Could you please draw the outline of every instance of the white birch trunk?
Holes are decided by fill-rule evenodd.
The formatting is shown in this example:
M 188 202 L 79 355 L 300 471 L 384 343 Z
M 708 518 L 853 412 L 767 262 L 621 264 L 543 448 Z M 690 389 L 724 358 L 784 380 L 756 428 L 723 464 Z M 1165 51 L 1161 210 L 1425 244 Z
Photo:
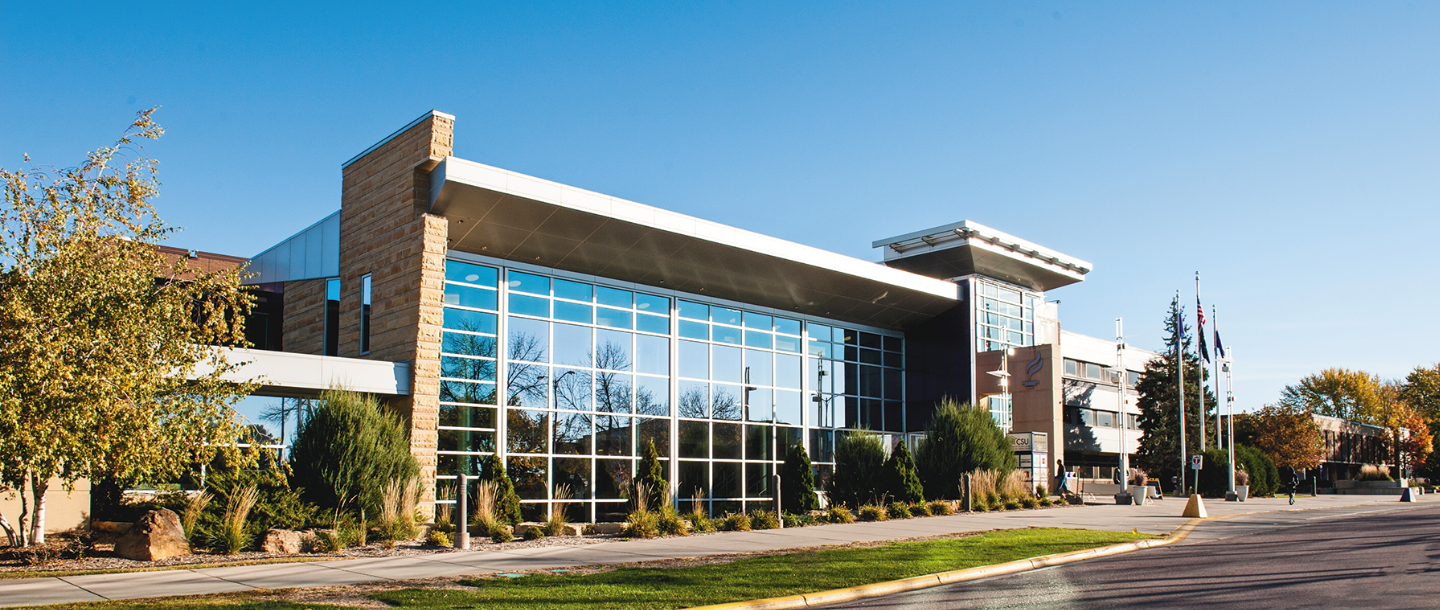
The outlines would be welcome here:
M 21 511 L 18 518 L 17 527 L 17 532 L 19 539 L 19 546 L 28 546 L 29 542 L 27 534 L 27 520 L 30 514 L 30 497 L 26 492 L 26 484 L 30 478 L 28 471 L 21 477 L 18 492 L 21 502 Z
M 9 544 L 13 547 L 17 547 L 22 546 L 18 535 L 15 529 L 10 524 L 2 512 L 0 514 L 0 529 L 3 529 L 8 539 Z
M 44 524 L 46 503 L 45 498 L 49 483 L 48 477 L 43 479 L 39 474 L 33 474 L 31 483 L 35 506 L 34 515 L 31 520 L 30 544 L 43 544 L 45 540 Z

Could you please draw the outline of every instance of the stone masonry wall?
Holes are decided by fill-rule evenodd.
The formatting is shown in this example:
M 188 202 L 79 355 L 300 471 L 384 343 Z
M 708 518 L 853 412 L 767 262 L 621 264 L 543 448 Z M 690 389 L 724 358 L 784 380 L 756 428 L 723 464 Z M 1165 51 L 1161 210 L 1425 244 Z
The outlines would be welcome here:
M 412 451 L 421 467 L 423 508 L 429 515 L 433 509 L 438 415 L 440 330 L 442 322 L 443 274 L 448 225 L 444 218 L 424 212 L 428 199 L 428 172 L 452 150 L 453 119 L 432 114 L 347 166 L 343 172 L 340 250 L 340 270 L 342 283 L 339 356 L 412 362 L 413 395 L 392 400 L 391 406 L 408 421 Z M 370 353 L 360 354 L 361 277 L 368 272 L 372 277 Z
M 324 355 L 324 329 L 327 279 L 312 279 L 286 282 L 284 289 L 284 316 L 282 346 L 285 351 L 290 352 L 317 355 Z

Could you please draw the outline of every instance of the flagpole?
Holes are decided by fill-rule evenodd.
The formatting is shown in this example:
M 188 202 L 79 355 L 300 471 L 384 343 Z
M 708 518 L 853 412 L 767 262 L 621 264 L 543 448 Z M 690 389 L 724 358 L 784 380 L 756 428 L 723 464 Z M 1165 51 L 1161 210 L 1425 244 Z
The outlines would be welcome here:
M 1204 410 L 1204 382 L 1205 362 L 1203 362 L 1204 350 L 1200 347 L 1204 341 L 1204 327 L 1203 310 L 1200 306 L 1200 273 L 1196 271 L 1195 276 L 1197 303 L 1197 328 L 1196 335 L 1200 342 L 1197 346 L 1197 373 L 1199 377 L 1196 381 L 1198 390 L 1199 450 L 1203 454 L 1207 448 L 1206 424 Z
M 1180 434 L 1180 475 L 1178 479 L 1180 484 L 1176 489 L 1176 497 L 1185 497 L 1188 486 L 1188 477 L 1186 473 L 1188 465 L 1188 453 L 1186 445 L 1186 422 L 1184 402 L 1183 363 L 1184 316 L 1183 315 L 1184 307 L 1180 305 L 1179 296 L 1179 291 L 1177 290 L 1175 299 L 1178 312 L 1176 353 L 1177 357 L 1177 378 L 1179 398 Z
M 1216 398 L 1217 396 L 1215 431 L 1218 449 L 1223 449 L 1227 446 L 1222 442 L 1222 432 L 1226 431 L 1222 418 L 1222 411 L 1219 407 L 1218 401 L 1220 397 L 1220 374 L 1222 367 L 1222 356 L 1219 352 L 1218 344 L 1211 349 L 1217 350 L 1212 363 L 1214 368 L 1213 379 Z M 1218 320 L 1215 307 L 1212 302 L 1211 325 L 1215 335 L 1218 336 Z M 1233 437 L 1228 440 L 1233 445 Z M 1232 470 L 1233 468 L 1233 455 L 1232 457 Z
M 1229 482 L 1231 495 L 1235 493 L 1235 454 L 1233 420 L 1233 407 L 1234 397 L 1233 393 L 1232 368 L 1231 364 L 1233 360 L 1228 354 L 1224 358 L 1223 368 L 1225 372 L 1227 392 L 1227 409 L 1229 417 L 1228 427 L 1230 439 L 1229 452 L 1230 469 L 1229 476 Z

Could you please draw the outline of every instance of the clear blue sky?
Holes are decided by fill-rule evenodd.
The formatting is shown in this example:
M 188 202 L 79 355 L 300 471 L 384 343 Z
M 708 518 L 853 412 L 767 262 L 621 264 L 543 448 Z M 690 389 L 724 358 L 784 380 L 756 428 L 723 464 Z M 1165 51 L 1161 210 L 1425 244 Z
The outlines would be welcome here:
M 1202 271 L 1205 304 L 1217 304 L 1223 335 L 1237 353 L 1237 400 L 1245 410 L 1274 401 L 1283 385 L 1330 365 L 1394 376 L 1437 361 L 1437 197 L 1440 193 L 1440 5 L 1422 2 L 1156 3 L 1003 2 L 981 3 L 586 3 L 267 4 L 157 8 L 114 2 L 79 6 L 3 1 L 0 12 L 0 166 L 18 168 L 22 152 L 43 163 L 65 166 L 118 135 L 136 110 L 157 104 L 168 135 L 148 150 L 162 161 L 161 216 L 184 229 L 172 245 L 251 256 L 338 208 L 341 163 L 431 107 L 457 115 L 457 156 L 876 261 L 871 240 L 968 218 L 1094 263 L 1085 283 L 1053 291 L 1065 329 L 1107 338 L 1122 315 L 1133 345 L 1159 348 L 1164 309 L 1177 288 L 1193 316 L 1195 270 Z

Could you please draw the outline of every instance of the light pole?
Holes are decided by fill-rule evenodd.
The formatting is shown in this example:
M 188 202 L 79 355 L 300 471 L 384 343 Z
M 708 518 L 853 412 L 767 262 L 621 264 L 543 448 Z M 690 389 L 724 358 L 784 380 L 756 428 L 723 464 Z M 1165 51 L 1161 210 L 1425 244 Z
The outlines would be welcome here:
M 1008 387 L 1008 356 L 1012 354 L 1015 348 L 1006 348 L 1001 351 L 1001 358 L 1000 369 L 996 371 L 990 371 L 987 373 L 998 377 L 998 384 L 1001 390 L 1002 412 L 1003 421 L 997 423 L 1008 433 L 1012 430 L 1011 422 L 1010 395 Z
M 1221 365 L 1226 377 L 1227 425 L 1227 435 L 1229 439 L 1228 453 L 1229 463 L 1229 493 L 1233 498 L 1235 494 L 1235 466 L 1233 412 L 1233 384 L 1231 372 L 1232 358 L 1228 355 L 1220 360 Z
M 1125 442 L 1125 429 L 1126 425 L 1125 402 L 1126 381 L 1127 371 L 1124 367 L 1123 357 L 1125 346 L 1123 335 L 1123 318 L 1116 318 L 1116 364 L 1114 368 L 1110 369 L 1111 377 L 1116 383 L 1118 411 L 1119 449 L 1119 476 L 1120 484 L 1129 487 L 1128 468 L 1128 455 Z

